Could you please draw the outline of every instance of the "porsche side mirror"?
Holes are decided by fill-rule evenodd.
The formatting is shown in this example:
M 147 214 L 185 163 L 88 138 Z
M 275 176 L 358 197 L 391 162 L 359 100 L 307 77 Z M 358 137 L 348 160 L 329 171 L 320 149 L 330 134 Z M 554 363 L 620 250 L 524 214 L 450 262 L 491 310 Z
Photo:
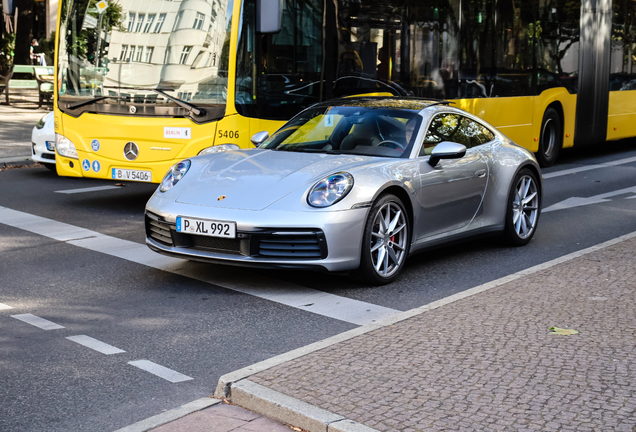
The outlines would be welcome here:
M 255 134 L 251 137 L 251 142 L 257 147 L 258 147 L 264 143 L 269 137 L 269 133 L 266 131 L 262 131 Z
M 436 145 L 432 151 L 430 156 L 429 163 L 432 167 L 436 166 L 441 159 L 455 159 L 460 158 L 464 156 L 466 152 L 466 146 L 453 142 L 445 141 Z

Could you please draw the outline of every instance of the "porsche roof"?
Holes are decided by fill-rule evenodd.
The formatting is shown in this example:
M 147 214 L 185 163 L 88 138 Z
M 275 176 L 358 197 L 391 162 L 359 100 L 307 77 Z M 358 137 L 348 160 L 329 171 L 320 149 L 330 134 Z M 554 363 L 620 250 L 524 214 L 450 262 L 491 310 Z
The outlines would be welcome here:
M 403 97 L 377 97 L 364 96 L 360 97 L 353 97 L 333 99 L 317 104 L 317 106 L 357 106 L 367 108 L 384 108 L 401 109 L 419 111 L 433 105 L 446 105 L 452 103 L 448 101 L 436 99 L 407 98 Z

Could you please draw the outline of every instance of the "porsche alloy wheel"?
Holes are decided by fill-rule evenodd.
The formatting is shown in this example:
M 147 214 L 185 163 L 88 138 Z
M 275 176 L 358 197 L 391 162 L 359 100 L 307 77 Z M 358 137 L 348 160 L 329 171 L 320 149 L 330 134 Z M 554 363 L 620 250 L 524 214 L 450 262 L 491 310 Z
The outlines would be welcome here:
M 522 245 L 527 244 L 535 233 L 540 211 L 541 198 L 539 186 L 535 174 L 531 171 L 527 169 L 523 169 L 517 175 L 513 183 L 513 188 L 510 194 L 506 219 L 506 223 L 505 234 L 511 244 L 518 245 Z
M 393 195 L 385 195 L 376 202 L 372 208 L 365 228 L 360 268 L 354 272 L 354 277 L 358 280 L 376 285 L 388 284 L 395 279 L 403 266 L 408 253 L 409 243 L 409 234 L 408 217 L 402 202 Z

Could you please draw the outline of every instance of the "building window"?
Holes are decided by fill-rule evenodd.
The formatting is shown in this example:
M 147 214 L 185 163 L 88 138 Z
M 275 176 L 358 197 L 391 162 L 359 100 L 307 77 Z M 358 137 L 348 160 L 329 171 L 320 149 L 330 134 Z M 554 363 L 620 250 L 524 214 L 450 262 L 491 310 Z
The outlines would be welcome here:
M 132 32 L 134 28 L 134 26 L 136 14 L 131 12 L 130 14 L 129 12 L 129 18 L 127 31 L 130 32 Z
M 154 51 L 154 47 L 146 47 L 145 56 L 145 60 L 144 58 L 145 63 L 151 63 L 152 61 L 152 56 Z
M 127 61 L 134 61 L 134 57 L 136 46 L 130 46 L 130 50 L 129 57 L 128 55 Z
M 191 46 L 184 46 L 183 50 L 180 57 L 179 64 L 186 64 L 188 57 L 193 47 Z
M 151 29 L 153 23 L 156 16 L 156 14 L 149 14 L 143 31 L 145 33 L 149 33 L 149 32 Z
M 164 59 L 164 64 L 170 64 L 170 57 L 171 51 L 170 47 L 167 47 L 165 52 Z
M 137 62 L 141 62 L 143 53 L 143 47 L 141 46 L 139 46 L 137 52 L 135 61 Z
M 124 60 L 126 57 L 127 52 L 128 48 L 128 45 L 122 45 L 121 53 L 119 59 L 120 61 L 124 61 Z
M 197 29 L 198 30 L 202 29 L 203 24 L 205 17 L 202 13 L 197 12 L 193 27 L 193 29 Z
M 164 13 L 162 14 L 160 14 L 154 30 L 154 33 L 158 33 L 160 32 L 166 17 L 166 14 Z
M 139 33 L 141 31 L 143 23 L 145 18 L 145 14 L 138 14 L 138 20 L 137 24 L 136 29 L 135 31 Z

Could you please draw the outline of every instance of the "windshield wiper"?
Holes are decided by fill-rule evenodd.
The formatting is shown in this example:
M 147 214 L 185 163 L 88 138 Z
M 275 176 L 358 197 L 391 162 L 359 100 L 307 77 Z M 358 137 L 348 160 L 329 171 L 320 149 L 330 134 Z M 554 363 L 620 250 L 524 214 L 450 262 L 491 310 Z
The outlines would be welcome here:
M 120 99 L 123 97 L 117 96 L 98 96 L 86 101 L 81 102 L 76 104 L 70 105 L 65 108 L 70 109 L 76 109 L 81 107 L 87 105 L 103 100 L 108 99 Z
M 153 91 L 164 96 L 168 99 L 174 102 L 178 105 L 188 110 L 192 114 L 196 116 L 202 116 L 206 114 L 205 110 L 187 102 L 185 102 L 166 93 L 161 89 L 152 88 L 132 87 L 105 86 L 104 86 L 104 88 L 114 88 L 122 90 L 136 90 Z

